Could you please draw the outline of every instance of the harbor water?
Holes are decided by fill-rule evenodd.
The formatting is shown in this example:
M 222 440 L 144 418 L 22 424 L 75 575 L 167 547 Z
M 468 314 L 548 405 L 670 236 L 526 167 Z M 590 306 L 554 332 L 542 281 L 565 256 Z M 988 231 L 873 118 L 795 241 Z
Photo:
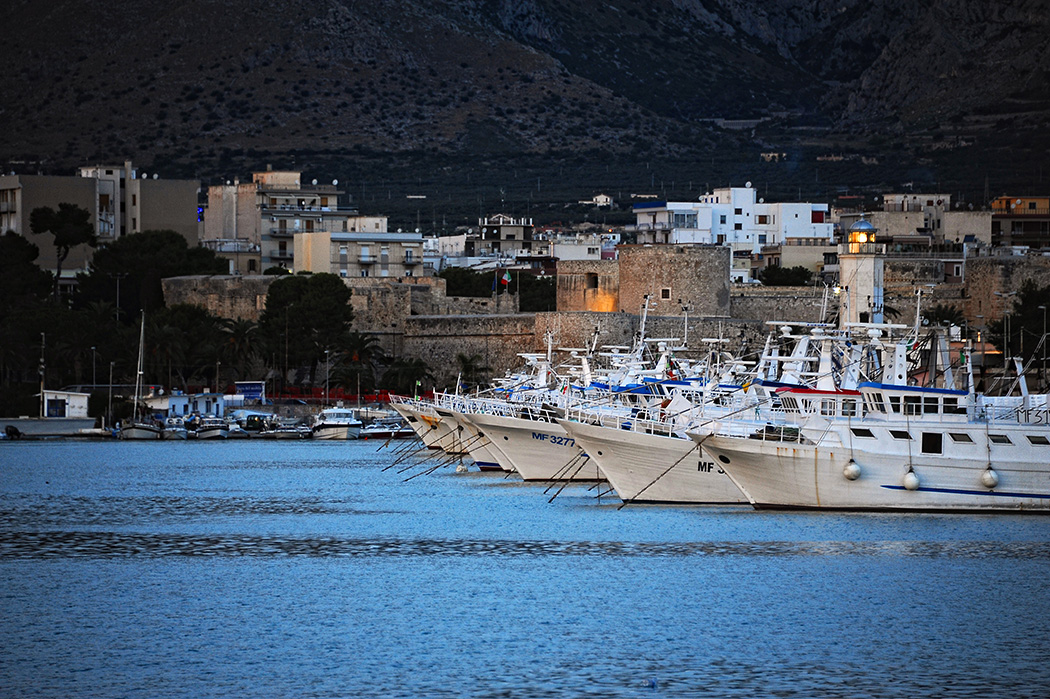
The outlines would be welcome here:
M 555 491 L 491 473 L 457 473 L 454 464 L 406 481 L 432 463 L 415 460 L 384 470 L 394 457 L 377 442 L 244 442 L 155 442 L 27 441 L 0 443 L 0 695 L 6 697 L 988 697 L 1044 697 L 1050 684 L 1050 517 L 1015 515 L 844 514 L 754 511 L 745 507 L 619 507 L 619 500 L 574 483 L 549 502 Z

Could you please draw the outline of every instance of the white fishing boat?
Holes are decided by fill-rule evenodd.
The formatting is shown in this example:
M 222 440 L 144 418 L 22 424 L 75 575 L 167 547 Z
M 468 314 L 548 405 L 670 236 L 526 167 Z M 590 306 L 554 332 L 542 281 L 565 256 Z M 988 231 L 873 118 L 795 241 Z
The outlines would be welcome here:
M 603 476 L 596 463 L 589 459 L 577 443 L 556 420 L 556 414 L 532 414 L 528 418 L 481 414 L 471 414 L 469 418 L 485 436 L 489 438 L 525 481 L 577 480 L 586 481 L 602 480 Z
M 580 445 L 624 502 L 692 504 L 745 504 L 749 501 L 721 468 L 701 451 L 698 445 L 691 440 L 672 434 L 632 429 L 623 429 L 577 421 L 558 420 L 568 435 Z
M 137 366 L 135 392 L 133 403 L 133 414 L 130 423 L 122 423 L 117 437 L 123 440 L 157 440 L 161 438 L 162 426 L 145 418 L 140 418 L 139 410 L 141 397 L 144 357 L 144 328 L 145 320 L 143 312 L 140 327 L 140 337 Z
M 313 439 L 332 440 L 344 440 L 357 439 L 363 426 L 361 421 L 357 418 L 353 410 L 340 407 L 323 409 L 316 417 L 312 429 Z
M 793 424 L 760 424 L 746 436 L 727 434 L 719 428 L 708 434 L 689 434 L 730 477 L 755 507 L 866 510 L 947 511 L 1050 511 L 1050 413 L 1046 396 L 1029 396 L 1022 383 L 1021 396 L 990 398 L 974 392 L 968 356 L 962 377 L 954 376 L 948 362 L 940 362 L 943 386 L 907 386 L 906 343 L 900 342 L 884 350 L 882 382 L 862 382 L 856 391 L 825 392 L 794 389 L 781 391 L 784 411 L 801 415 Z M 947 358 L 947 349 L 942 339 L 936 354 Z M 956 377 L 968 388 L 957 388 Z
M 451 416 L 463 429 L 466 436 L 463 442 L 463 446 L 479 469 L 483 471 L 514 471 L 508 458 L 501 456 L 491 439 L 481 431 L 471 419 L 470 415 L 454 410 L 448 410 Z

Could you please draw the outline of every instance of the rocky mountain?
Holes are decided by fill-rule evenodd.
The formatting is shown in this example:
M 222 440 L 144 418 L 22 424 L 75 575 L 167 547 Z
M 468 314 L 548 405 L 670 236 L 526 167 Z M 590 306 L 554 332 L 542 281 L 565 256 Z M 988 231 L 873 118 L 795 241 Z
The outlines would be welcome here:
M 761 151 L 784 152 L 795 166 L 768 176 L 779 181 L 807 174 L 821 152 L 856 153 L 898 169 L 902 180 L 919 170 L 937 183 L 978 186 L 990 173 L 1013 187 L 1035 178 L 1033 170 L 1013 174 L 999 160 L 1046 163 L 1050 141 L 1050 14 L 1040 0 L 864 0 L 577 0 L 434 0 L 426 3 L 385 0 L 188 0 L 184 3 L 9 0 L 5 15 L 6 62 L 4 99 L 0 103 L 0 160 L 8 169 L 66 171 L 84 162 L 134 160 L 169 173 L 223 178 L 267 163 L 326 171 L 382 169 L 386 180 L 411 182 L 421 169 L 448 168 L 458 173 L 452 180 L 468 182 L 479 161 L 533 170 L 538 163 L 585 158 L 590 164 L 693 163 L 679 174 L 732 179 L 735 162 L 753 164 Z M 891 174 L 867 172 L 860 179 L 886 180 Z

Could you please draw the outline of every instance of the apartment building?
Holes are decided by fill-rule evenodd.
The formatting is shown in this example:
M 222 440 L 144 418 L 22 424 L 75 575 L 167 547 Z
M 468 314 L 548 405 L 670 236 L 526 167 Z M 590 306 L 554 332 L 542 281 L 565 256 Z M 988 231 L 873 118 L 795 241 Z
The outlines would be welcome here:
M 25 175 L 13 174 L 0 176 L 0 231 L 13 230 L 34 242 L 40 248 L 39 267 L 54 272 L 57 268 L 57 260 L 50 236 L 36 236 L 30 230 L 30 217 L 34 208 L 47 206 L 57 210 L 59 203 L 71 203 L 90 212 L 99 244 L 104 245 L 128 234 L 161 229 L 173 230 L 184 236 L 190 246 L 197 246 L 199 223 L 198 197 L 200 190 L 200 181 L 162 179 L 155 173 L 140 172 L 130 160 L 120 165 L 97 165 L 80 167 L 76 176 Z M 73 248 L 63 265 L 61 285 L 71 285 L 77 273 L 86 271 L 93 252 L 88 245 Z
M 295 237 L 297 233 L 340 232 L 348 230 L 348 219 L 355 217 L 356 209 L 338 207 L 339 194 L 336 180 L 329 184 L 318 184 L 316 179 L 304 184 L 301 171 L 275 171 L 253 172 L 251 182 L 241 183 L 238 179 L 208 188 L 208 201 L 204 216 L 204 229 L 201 244 L 231 261 L 231 273 L 258 274 L 273 266 L 295 270 Z
M 763 248 L 781 245 L 789 241 L 798 246 L 817 247 L 832 243 L 834 234 L 827 204 L 815 203 L 767 203 L 759 197 L 749 181 L 746 186 L 716 189 L 693 202 L 675 202 L 659 201 L 634 204 L 636 224 L 626 229 L 636 233 L 638 244 L 689 244 L 724 245 L 732 248 L 733 256 L 730 275 L 733 281 L 751 281 L 752 257 L 763 254 Z

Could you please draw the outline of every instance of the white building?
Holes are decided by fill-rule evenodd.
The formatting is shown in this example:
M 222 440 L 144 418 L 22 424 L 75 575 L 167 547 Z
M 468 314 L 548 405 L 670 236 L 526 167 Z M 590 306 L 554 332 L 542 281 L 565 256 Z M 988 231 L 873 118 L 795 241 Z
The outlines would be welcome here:
M 829 218 L 827 204 L 811 203 L 767 203 L 757 197 L 756 191 L 748 183 L 746 187 L 717 189 L 700 197 L 696 202 L 650 202 L 635 204 L 636 223 L 634 227 L 639 243 L 672 244 L 710 244 L 727 245 L 735 251 L 731 274 L 735 282 L 750 280 L 751 256 L 760 254 L 764 246 L 791 244 L 831 244 L 835 232 Z

